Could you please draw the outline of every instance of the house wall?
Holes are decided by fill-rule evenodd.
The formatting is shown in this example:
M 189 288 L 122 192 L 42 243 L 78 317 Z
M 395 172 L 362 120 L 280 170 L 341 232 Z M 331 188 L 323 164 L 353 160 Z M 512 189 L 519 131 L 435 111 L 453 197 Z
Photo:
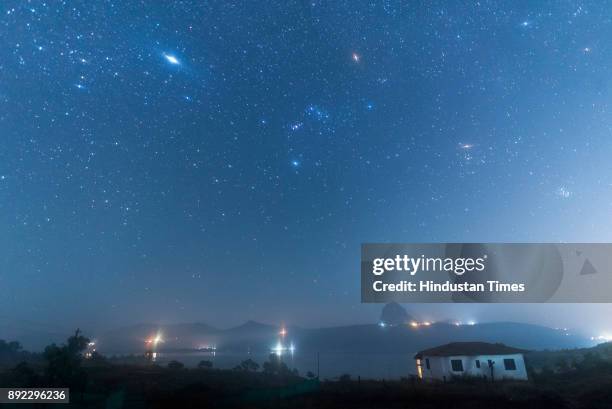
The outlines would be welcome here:
M 491 355 L 469 356 L 450 356 L 446 357 L 432 356 L 423 356 L 421 363 L 422 367 L 423 379 L 430 379 L 449 380 L 455 376 L 475 376 L 491 378 L 491 372 L 487 362 L 490 360 L 494 362 L 493 369 L 493 375 L 494 379 L 514 379 L 527 380 L 528 378 L 523 356 L 522 354 L 510 354 L 508 355 Z M 462 360 L 463 366 L 463 372 L 456 372 L 452 370 L 451 360 Z M 504 364 L 504 359 L 514 359 L 517 370 L 506 370 Z M 427 370 L 426 361 L 428 358 L 430 363 L 430 368 Z M 480 360 L 480 369 L 476 365 L 476 360 Z

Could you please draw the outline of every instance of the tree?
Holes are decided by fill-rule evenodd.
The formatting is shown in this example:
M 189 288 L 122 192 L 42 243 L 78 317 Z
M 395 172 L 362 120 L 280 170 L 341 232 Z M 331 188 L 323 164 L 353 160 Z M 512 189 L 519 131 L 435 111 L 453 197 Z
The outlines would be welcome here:
M 249 358 L 250 359 L 244 360 L 237 366 L 233 369 L 240 371 L 249 372 L 256 372 L 259 368 L 259 364 L 256 363 L 256 362 Z
M 68 387 L 77 391 L 83 391 L 86 384 L 86 373 L 81 367 L 82 353 L 86 348 L 90 340 L 82 335 L 80 329 L 77 329 L 74 335 L 68 338 L 67 343 L 61 346 L 54 344 L 47 346 L 44 351 L 43 356 L 47 363 L 45 371 L 47 386 Z
M 22 348 L 21 344 L 17 341 L 13 341 L 7 342 L 3 340 L 0 340 L 0 352 L 4 352 L 13 353 L 13 354 L 21 352 Z
M 199 362 L 197 366 L 200 369 L 210 369 L 213 367 L 213 363 L 211 361 L 207 360 L 203 360 Z
M 267 374 L 274 375 L 283 376 L 294 375 L 295 373 L 290 370 L 287 366 L 281 359 L 280 357 L 274 354 L 271 354 L 268 361 L 264 362 L 263 367 L 263 372 Z
M 22 347 L 19 342 L 15 341 L 8 342 L 4 340 L 0 340 L 0 356 L 5 357 L 14 357 L 18 355 L 22 354 Z

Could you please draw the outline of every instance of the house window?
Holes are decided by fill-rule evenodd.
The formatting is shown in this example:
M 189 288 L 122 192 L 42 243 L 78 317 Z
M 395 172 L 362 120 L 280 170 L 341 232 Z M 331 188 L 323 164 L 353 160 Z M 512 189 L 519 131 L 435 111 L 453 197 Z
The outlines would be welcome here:
M 504 364 L 505 370 L 516 370 L 516 364 L 514 359 L 504 359 Z
M 426 367 L 429 371 L 430 367 L 430 362 L 428 358 L 427 357 L 425 361 Z
M 476 368 L 481 368 L 480 360 L 476 359 L 475 362 Z
M 451 360 L 451 366 L 453 371 L 456 372 L 461 372 L 463 371 L 463 367 L 462 360 Z

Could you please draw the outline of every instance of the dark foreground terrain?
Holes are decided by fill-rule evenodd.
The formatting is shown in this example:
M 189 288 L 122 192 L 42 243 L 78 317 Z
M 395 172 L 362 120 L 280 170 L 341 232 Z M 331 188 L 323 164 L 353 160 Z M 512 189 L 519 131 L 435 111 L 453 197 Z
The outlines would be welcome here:
M 289 368 L 278 357 L 271 356 L 268 361 L 261 364 L 248 360 L 232 370 L 220 370 L 213 368 L 210 362 L 204 361 L 196 368 L 186 369 L 178 361 L 162 367 L 149 363 L 131 363 L 84 352 L 88 340 L 77 333 L 64 345 L 47 347 L 43 354 L 31 354 L 20 350 L 18 344 L 0 342 L 0 362 L 5 364 L 0 376 L 0 387 L 34 387 L 69 386 L 71 390 L 71 403 L 60 407 L 71 408 L 353 408 L 569 408 L 612 408 L 612 345 L 605 344 L 589 349 L 533 353 L 527 357 L 530 368 L 530 382 L 491 381 L 464 378 L 445 383 L 426 383 L 412 378 L 393 381 L 352 379 L 346 376 L 331 380 L 319 380 L 312 374 L 299 374 Z M 44 404 L 16 404 L 3 407 L 52 407 Z

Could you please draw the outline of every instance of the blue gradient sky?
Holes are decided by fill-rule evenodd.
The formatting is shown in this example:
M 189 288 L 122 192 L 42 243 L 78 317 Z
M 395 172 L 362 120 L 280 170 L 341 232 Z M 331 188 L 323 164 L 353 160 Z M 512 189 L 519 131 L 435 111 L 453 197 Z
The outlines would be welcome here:
M 41 323 L 98 328 L 142 321 L 202 321 L 225 327 L 249 319 L 314 326 L 376 321 L 381 306 L 360 305 L 359 254 L 361 242 L 504 242 L 611 241 L 610 218 L 612 207 L 612 121 L 611 117 L 612 9 L 606 2 L 479 2 L 317 1 L 221 2 L 83 2 L 4 1 L 0 10 L 0 324 L 17 326 Z M 608 305 L 537 306 L 451 306 L 409 306 L 413 313 L 433 319 L 517 320 L 580 328 L 589 332 L 612 331 L 607 321 L 612 311 Z

